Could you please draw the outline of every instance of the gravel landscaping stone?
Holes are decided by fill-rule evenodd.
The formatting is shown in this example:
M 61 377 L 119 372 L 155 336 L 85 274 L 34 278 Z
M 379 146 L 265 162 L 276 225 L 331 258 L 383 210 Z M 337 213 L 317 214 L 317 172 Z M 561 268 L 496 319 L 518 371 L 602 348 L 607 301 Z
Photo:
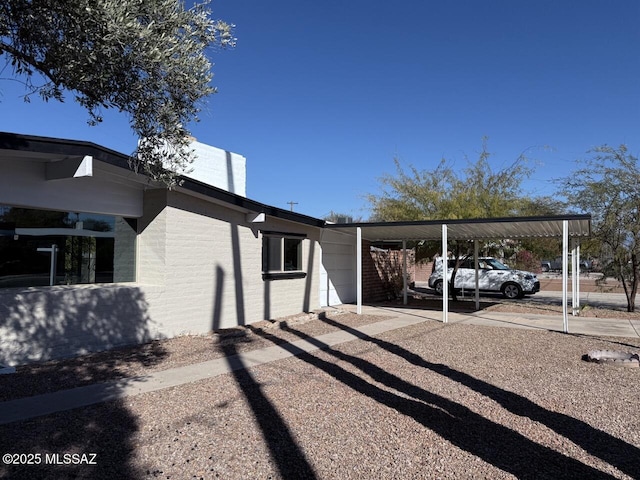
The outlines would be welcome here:
M 640 369 L 614 368 L 581 359 L 591 350 L 640 351 L 640 339 L 575 335 L 552 332 L 427 322 L 181 386 L 11 424 L 0 426 L 0 451 L 40 455 L 40 464 L 0 466 L 0 478 L 102 479 L 127 478 L 320 479 L 501 478 L 640 478 L 640 413 L 638 407 Z M 189 364 L 379 321 L 383 318 L 332 311 L 323 316 L 306 315 L 205 336 L 192 336 L 155 342 L 146 346 L 18 368 L 17 374 L 0 376 L 0 390 L 3 400 Z M 96 465 L 43 462 L 73 454 L 95 454 Z

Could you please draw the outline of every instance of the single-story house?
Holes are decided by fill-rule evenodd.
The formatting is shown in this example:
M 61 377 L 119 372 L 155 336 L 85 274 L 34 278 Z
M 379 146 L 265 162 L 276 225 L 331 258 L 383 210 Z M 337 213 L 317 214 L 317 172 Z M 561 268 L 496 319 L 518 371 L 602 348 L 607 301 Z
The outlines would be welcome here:
M 368 285 L 383 281 L 367 258 L 367 240 L 428 238 L 415 235 L 434 235 L 435 222 L 394 224 L 333 225 L 319 219 L 256 202 L 246 197 L 246 161 L 243 156 L 195 142 L 197 161 L 180 186 L 170 190 L 129 169 L 128 156 L 88 142 L 0 132 L 0 364 L 11 365 L 72 355 L 183 334 L 198 334 L 311 311 L 325 306 L 367 301 Z M 589 219 L 585 217 L 571 217 L 570 236 L 588 236 Z M 539 228 L 552 228 L 553 232 L 532 232 L 558 235 L 557 219 L 532 222 Z
M 242 156 L 198 143 L 194 144 L 198 159 L 181 186 L 171 190 L 131 171 L 126 155 L 86 142 L 4 133 L 0 133 L 0 364 L 17 364 L 189 333 L 197 334 L 315 310 L 325 305 L 356 301 L 352 278 L 355 265 L 355 240 L 352 235 L 324 231 L 325 221 L 246 199 L 246 161 Z

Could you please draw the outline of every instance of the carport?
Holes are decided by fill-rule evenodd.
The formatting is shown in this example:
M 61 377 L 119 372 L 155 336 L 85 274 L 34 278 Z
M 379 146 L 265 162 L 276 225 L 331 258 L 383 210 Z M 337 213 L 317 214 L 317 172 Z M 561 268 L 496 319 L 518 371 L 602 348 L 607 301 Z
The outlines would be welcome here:
M 357 313 L 362 313 L 362 247 L 365 240 L 370 242 L 391 241 L 402 242 L 403 250 L 406 250 L 406 241 L 441 241 L 442 251 L 446 255 L 449 240 L 473 241 L 476 264 L 476 286 L 475 293 L 476 309 L 479 309 L 478 270 L 478 241 L 483 240 L 538 238 L 553 237 L 562 238 L 562 296 L 564 332 L 568 333 L 568 262 L 570 249 L 572 254 L 572 315 L 577 315 L 580 307 L 579 288 L 580 240 L 589 237 L 591 232 L 591 215 L 563 215 L 559 216 L 513 217 L 480 219 L 422 221 L 354 223 L 325 225 L 325 228 L 332 229 L 357 236 L 357 266 L 356 270 L 357 296 Z M 448 295 L 449 285 L 445 280 L 443 288 L 442 322 L 448 323 L 449 300 Z M 403 265 L 403 303 L 407 305 L 407 268 L 405 255 Z

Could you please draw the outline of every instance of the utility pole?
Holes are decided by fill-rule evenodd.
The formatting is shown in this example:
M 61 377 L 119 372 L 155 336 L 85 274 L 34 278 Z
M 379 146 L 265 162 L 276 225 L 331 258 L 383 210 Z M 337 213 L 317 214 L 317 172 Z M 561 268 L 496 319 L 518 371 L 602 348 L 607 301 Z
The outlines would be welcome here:
M 298 204 L 298 202 L 288 201 L 290 202 L 287 202 L 290 206 L 291 211 L 293 212 L 293 206 Z

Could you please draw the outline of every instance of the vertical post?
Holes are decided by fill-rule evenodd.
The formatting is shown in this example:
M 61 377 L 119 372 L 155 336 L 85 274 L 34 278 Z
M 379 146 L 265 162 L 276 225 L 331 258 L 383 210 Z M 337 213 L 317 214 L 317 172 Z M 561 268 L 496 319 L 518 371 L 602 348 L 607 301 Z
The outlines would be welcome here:
M 568 220 L 563 220 L 562 257 L 562 286 L 563 290 L 562 297 L 563 326 L 564 333 L 568 333 L 568 307 L 567 303 L 568 263 Z
M 449 294 L 448 273 L 448 232 L 447 225 L 443 223 L 442 228 L 442 267 L 443 289 L 443 323 L 448 323 L 448 298 Z
M 55 284 L 55 279 L 57 267 L 57 245 L 53 244 L 52 244 L 51 248 L 51 252 L 50 275 L 50 286 L 56 285 Z
M 580 257 L 580 241 L 578 237 L 575 241 L 576 241 L 576 259 L 577 257 L 576 282 L 575 288 L 576 296 L 576 305 L 579 315 L 580 307 Z
M 479 248 L 478 241 L 476 238 L 474 241 L 474 257 L 475 279 L 475 308 L 477 312 L 480 308 L 479 291 L 479 263 L 478 259 L 479 253 Z
M 361 227 L 357 227 L 357 254 L 356 252 L 357 258 L 357 314 L 362 314 L 362 274 L 363 276 L 362 267 L 362 234 Z
M 577 280 L 579 273 L 579 260 L 577 256 L 576 244 L 575 239 L 571 239 L 571 244 L 572 248 L 571 255 L 572 262 L 571 260 L 572 272 L 571 276 L 572 284 L 572 316 L 576 316 L 578 314 L 577 285 Z
M 53 286 L 55 283 L 55 278 L 57 267 L 57 251 L 58 249 L 56 244 L 52 244 L 50 248 L 37 248 L 37 252 L 45 252 L 50 253 L 51 257 L 50 262 L 50 286 Z
M 407 305 L 407 287 L 408 289 L 407 280 L 407 257 L 406 259 L 407 254 L 406 249 L 406 240 L 402 239 L 403 259 L 403 305 Z

